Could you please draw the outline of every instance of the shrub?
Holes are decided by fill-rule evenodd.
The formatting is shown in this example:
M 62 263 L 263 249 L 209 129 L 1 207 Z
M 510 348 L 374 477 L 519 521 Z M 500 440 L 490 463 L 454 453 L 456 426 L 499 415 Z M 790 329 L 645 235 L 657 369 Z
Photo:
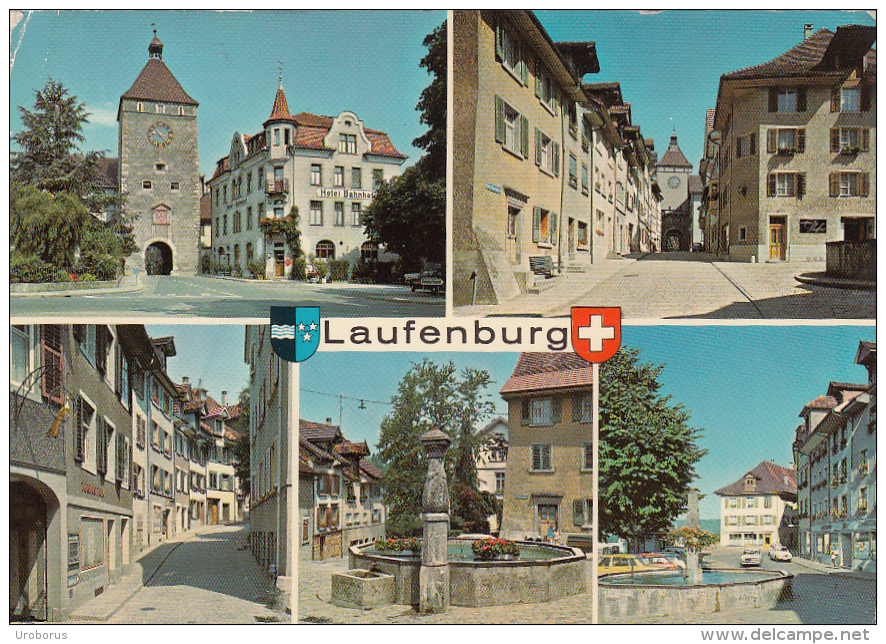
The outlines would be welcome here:
M 67 270 L 63 269 L 58 269 L 54 272 L 52 281 L 58 283 L 71 282 L 71 275 Z
M 327 276 L 329 268 L 327 264 L 322 262 L 318 262 L 314 264 L 314 265 L 317 272 L 321 280 Z
M 375 541 L 375 547 L 378 552 L 391 552 L 400 553 L 406 551 L 411 551 L 415 553 L 421 552 L 422 548 L 422 540 L 413 538 L 398 538 L 391 537 Z
M 373 278 L 373 265 L 361 259 L 361 260 L 355 263 L 351 272 L 350 281 L 353 283 L 371 283 Z
M 347 260 L 337 260 L 330 263 L 329 268 L 329 273 L 330 281 L 347 281 L 349 276 L 350 268 L 350 262 Z
M 89 274 L 93 275 L 96 280 L 103 281 L 110 281 L 116 279 L 117 275 L 118 261 L 112 257 L 97 255 L 87 254 L 82 256 L 76 267 L 77 272 Z
M 10 283 L 46 283 L 51 282 L 57 269 L 51 264 L 33 256 L 28 256 L 24 257 L 13 257 L 10 261 Z
M 295 280 L 304 281 L 306 278 L 306 259 L 303 257 L 298 257 L 293 260 L 293 262 L 290 274 L 290 279 Z
M 248 263 L 248 270 L 254 278 L 259 279 L 265 279 L 265 265 L 258 262 L 253 261 Z
M 81 274 L 79 278 L 79 282 L 93 282 L 97 281 L 95 276 L 89 273 L 84 273 L 86 274 Z

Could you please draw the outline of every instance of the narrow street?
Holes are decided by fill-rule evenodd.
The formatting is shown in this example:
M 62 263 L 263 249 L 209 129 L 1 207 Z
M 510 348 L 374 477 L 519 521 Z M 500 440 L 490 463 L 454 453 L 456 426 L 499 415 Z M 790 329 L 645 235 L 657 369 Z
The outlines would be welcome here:
M 205 624 L 275 622 L 289 622 L 289 615 L 275 606 L 276 592 L 273 579 L 258 566 L 247 548 L 246 539 L 249 530 L 245 523 L 211 528 L 184 541 L 164 544 L 147 554 L 142 560 L 145 578 L 144 585 L 107 619 L 107 623 L 126 624 L 190 623 Z
M 294 281 L 279 282 L 230 280 L 205 276 L 141 276 L 143 290 L 137 292 L 91 294 L 87 291 L 68 296 L 41 297 L 35 296 L 9 298 L 11 317 L 28 317 L 38 315 L 62 316 L 70 318 L 100 315 L 113 317 L 132 316 L 140 318 L 162 316 L 219 318 L 244 317 L 268 317 L 270 305 L 320 306 L 322 317 L 441 317 L 444 313 L 444 298 L 420 291 L 413 293 L 407 286 L 371 285 L 341 283 L 311 284 Z
M 796 275 L 824 270 L 824 262 L 745 263 L 722 261 L 708 254 L 671 252 L 650 254 L 638 258 L 608 259 L 578 272 L 566 272 L 553 287 L 538 294 L 524 294 L 500 305 L 466 306 L 456 308 L 455 315 L 513 315 L 568 316 L 572 306 L 621 306 L 623 319 L 711 318 L 716 319 L 874 319 L 876 315 L 876 293 L 802 284 L 794 279 Z

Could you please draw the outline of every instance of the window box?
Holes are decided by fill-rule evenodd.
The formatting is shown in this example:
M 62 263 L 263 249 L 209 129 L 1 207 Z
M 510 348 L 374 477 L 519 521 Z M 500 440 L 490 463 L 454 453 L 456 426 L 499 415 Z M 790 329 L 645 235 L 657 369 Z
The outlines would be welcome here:
M 843 146 L 840 151 L 840 154 L 847 155 L 857 155 L 860 151 L 860 146 Z
M 777 150 L 776 154 L 780 156 L 792 156 L 797 153 L 797 149 L 794 147 L 784 147 Z

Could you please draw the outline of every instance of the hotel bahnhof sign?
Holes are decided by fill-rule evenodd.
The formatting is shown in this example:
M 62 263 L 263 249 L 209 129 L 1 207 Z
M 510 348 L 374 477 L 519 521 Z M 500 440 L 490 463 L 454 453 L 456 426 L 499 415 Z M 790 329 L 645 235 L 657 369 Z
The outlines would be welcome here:
M 374 192 L 369 190 L 360 190 L 341 188 L 321 188 L 317 188 L 317 196 L 323 198 L 332 198 L 352 200 L 364 200 L 371 201 L 374 196 Z

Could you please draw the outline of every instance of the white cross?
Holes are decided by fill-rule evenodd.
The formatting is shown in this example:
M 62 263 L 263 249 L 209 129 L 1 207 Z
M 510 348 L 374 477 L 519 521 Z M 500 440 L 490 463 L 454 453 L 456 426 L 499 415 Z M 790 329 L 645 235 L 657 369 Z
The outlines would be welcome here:
M 599 352 L 603 350 L 603 341 L 609 339 L 615 339 L 615 327 L 603 327 L 603 315 L 591 315 L 589 326 L 578 328 L 578 338 L 584 340 L 590 340 L 590 352 Z

